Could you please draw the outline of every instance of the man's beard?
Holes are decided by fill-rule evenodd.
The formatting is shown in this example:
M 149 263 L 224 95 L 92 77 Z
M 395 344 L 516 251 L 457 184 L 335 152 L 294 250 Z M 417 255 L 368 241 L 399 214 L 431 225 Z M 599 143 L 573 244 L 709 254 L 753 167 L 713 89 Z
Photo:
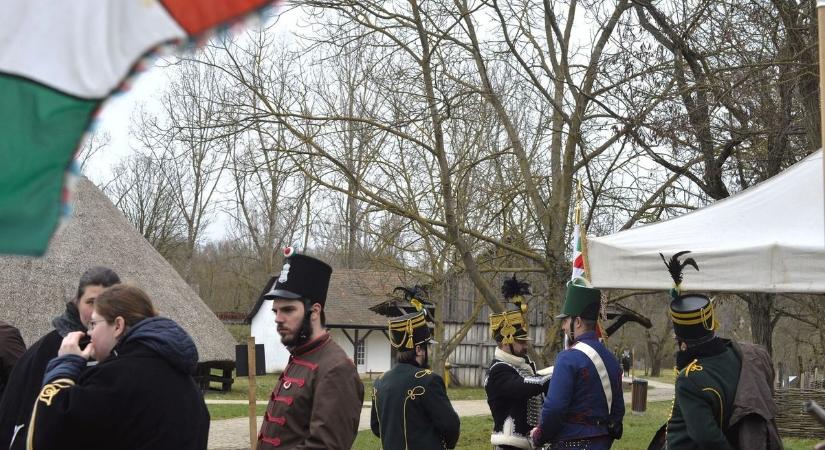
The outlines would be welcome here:
M 281 336 L 281 343 L 289 349 L 292 349 L 300 346 L 306 343 L 310 340 L 311 333 L 310 314 L 306 313 L 300 327 L 296 332 L 296 333 L 290 336 Z
M 528 351 L 526 345 L 525 347 L 520 350 L 521 351 L 516 351 L 514 347 L 511 347 L 512 354 L 515 356 L 523 358 L 527 355 Z

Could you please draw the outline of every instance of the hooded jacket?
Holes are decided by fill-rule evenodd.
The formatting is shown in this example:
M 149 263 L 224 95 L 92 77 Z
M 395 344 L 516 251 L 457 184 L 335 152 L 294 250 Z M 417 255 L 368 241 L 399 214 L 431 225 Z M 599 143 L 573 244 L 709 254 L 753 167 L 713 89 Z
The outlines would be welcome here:
M 198 357 L 194 342 L 178 324 L 168 318 L 154 317 L 140 321 L 130 328 L 113 349 L 109 357 L 95 366 L 84 370 L 85 361 L 78 355 L 66 355 L 56 358 L 49 363 L 30 423 L 27 437 L 28 447 L 40 450 L 72 448 L 99 449 L 206 449 L 210 419 L 201 393 L 192 378 Z
M 41 387 L 41 382 L 47 366 L 50 360 L 56 357 L 63 338 L 69 333 L 75 331 L 87 331 L 80 319 L 78 310 L 74 302 L 68 302 L 64 313 L 54 319 L 52 323 L 55 328 L 32 345 L 18 360 L 9 376 L 0 406 L 0 449 L 25 450 L 25 437 L 28 430 L 28 424 L 34 403 Z

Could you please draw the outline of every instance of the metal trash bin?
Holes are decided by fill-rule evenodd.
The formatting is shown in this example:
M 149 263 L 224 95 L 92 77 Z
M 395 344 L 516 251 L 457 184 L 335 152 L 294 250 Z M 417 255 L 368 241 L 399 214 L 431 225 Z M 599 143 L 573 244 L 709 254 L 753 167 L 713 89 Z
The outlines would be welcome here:
M 633 379 L 631 387 L 631 410 L 633 414 L 641 415 L 646 412 L 648 381 L 643 379 Z

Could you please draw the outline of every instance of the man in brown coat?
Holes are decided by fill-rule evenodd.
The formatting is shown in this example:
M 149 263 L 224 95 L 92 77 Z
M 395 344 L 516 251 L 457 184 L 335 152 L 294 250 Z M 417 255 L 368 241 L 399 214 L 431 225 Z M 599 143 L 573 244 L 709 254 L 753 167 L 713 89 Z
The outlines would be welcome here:
M 283 343 L 291 353 L 289 362 L 272 393 L 258 438 L 257 450 L 282 449 L 316 449 L 341 450 L 350 449 L 356 437 L 364 395 L 364 386 L 351 359 L 332 339 L 324 327 L 325 319 L 323 311 L 332 270 L 330 266 L 314 258 L 294 252 L 291 248 L 286 248 L 283 268 L 272 289 L 264 298 L 273 299 L 277 330 Z

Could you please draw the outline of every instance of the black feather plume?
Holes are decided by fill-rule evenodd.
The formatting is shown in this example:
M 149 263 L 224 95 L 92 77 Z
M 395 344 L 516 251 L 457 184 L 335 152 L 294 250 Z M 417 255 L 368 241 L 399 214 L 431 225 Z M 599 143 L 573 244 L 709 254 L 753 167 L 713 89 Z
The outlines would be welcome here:
M 414 298 L 425 302 L 428 298 L 428 294 L 425 286 L 420 285 L 416 285 L 412 287 L 399 286 L 394 289 L 393 293 L 399 291 L 403 292 L 404 299 L 408 301 Z
M 409 302 L 414 299 L 416 299 L 422 302 L 422 304 L 430 304 L 427 290 L 426 286 L 416 285 L 412 287 L 399 286 L 393 289 L 393 294 L 400 291 L 403 295 L 405 301 Z
M 507 279 L 502 283 L 501 291 L 505 299 L 511 299 L 517 296 L 531 295 L 529 282 L 517 280 L 515 273 L 512 278 Z
M 412 292 L 413 297 L 418 299 L 424 302 L 429 302 L 429 295 L 426 286 L 420 285 L 415 285 L 413 288 L 413 294 Z
M 683 278 L 683 269 L 690 264 L 696 271 L 699 271 L 698 265 L 693 258 L 687 258 L 682 262 L 678 261 L 680 256 L 690 253 L 690 251 L 680 251 L 672 256 L 668 261 L 661 252 L 659 254 L 668 270 L 672 279 L 677 287 L 680 286 Z

